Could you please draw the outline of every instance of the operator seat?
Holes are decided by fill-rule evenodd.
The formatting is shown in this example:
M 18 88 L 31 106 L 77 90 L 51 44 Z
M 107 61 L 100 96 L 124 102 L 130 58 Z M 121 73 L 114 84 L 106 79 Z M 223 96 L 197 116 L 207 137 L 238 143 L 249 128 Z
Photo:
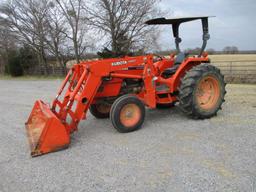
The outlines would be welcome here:
M 181 52 L 176 56 L 174 63 L 174 65 L 170 68 L 165 69 L 162 74 L 163 77 L 167 78 L 174 74 L 180 65 L 188 55 L 187 53 Z

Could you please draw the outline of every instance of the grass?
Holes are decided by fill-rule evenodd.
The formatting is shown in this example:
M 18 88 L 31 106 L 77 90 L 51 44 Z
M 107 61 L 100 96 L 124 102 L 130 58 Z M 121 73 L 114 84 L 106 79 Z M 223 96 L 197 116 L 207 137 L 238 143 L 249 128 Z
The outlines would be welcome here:
M 225 54 L 221 54 L 219 55 L 209 55 L 210 59 L 211 57 L 212 62 L 217 61 L 229 61 L 227 62 L 234 61 L 238 61 L 236 62 L 250 60 L 255 61 L 256 59 L 256 54 L 227 54 L 229 55 Z

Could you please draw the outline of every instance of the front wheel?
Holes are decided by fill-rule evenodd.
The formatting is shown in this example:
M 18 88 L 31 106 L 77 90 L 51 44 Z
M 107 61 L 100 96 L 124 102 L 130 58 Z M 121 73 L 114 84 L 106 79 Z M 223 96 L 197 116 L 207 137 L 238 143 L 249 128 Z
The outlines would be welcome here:
M 189 70 L 181 81 L 179 92 L 179 107 L 184 113 L 193 118 L 198 119 L 202 119 L 209 118 L 216 115 L 221 106 L 224 101 L 224 97 L 226 93 L 225 86 L 224 76 L 223 76 L 218 68 L 214 66 L 207 64 L 203 64 L 196 66 Z
M 120 97 L 113 103 L 113 104 L 110 111 L 110 118 L 113 125 L 116 130 L 122 133 L 124 133 L 131 132 L 140 129 L 144 121 L 145 115 L 145 107 L 143 103 L 136 96 L 130 95 L 125 95 Z

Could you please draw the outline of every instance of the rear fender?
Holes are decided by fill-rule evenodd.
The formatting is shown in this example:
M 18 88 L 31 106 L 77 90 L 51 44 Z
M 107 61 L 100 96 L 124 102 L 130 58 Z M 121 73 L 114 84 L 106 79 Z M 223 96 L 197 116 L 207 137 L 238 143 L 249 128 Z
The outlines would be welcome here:
M 160 75 L 162 71 L 163 71 L 167 68 L 168 68 L 172 67 L 174 63 L 174 59 L 170 60 L 164 59 L 165 60 L 158 61 L 153 64 L 155 70 L 157 75 Z
M 185 75 L 187 71 L 189 71 L 191 68 L 204 62 L 209 62 L 209 59 L 207 58 L 189 58 L 183 62 L 179 67 L 175 73 L 171 78 L 171 87 L 170 85 L 171 92 L 173 92 L 177 91 L 178 87 L 179 87 L 181 80 Z

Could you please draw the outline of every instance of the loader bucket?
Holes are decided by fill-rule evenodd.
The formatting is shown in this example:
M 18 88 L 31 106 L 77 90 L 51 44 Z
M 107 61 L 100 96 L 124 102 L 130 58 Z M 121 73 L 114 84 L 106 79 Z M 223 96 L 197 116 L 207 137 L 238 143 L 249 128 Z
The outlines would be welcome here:
M 70 138 L 68 133 L 64 125 L 58 118 L 51 110 L 48 105 L 47 105 L 40 100 L 37 100 L 35 103 L 31 113 L 28 120 L 25 124 L 28 138 L 31 151 L 31 155 L 32 157 L 59 150 L 65 148 L 67 148 L 70 142 Z

